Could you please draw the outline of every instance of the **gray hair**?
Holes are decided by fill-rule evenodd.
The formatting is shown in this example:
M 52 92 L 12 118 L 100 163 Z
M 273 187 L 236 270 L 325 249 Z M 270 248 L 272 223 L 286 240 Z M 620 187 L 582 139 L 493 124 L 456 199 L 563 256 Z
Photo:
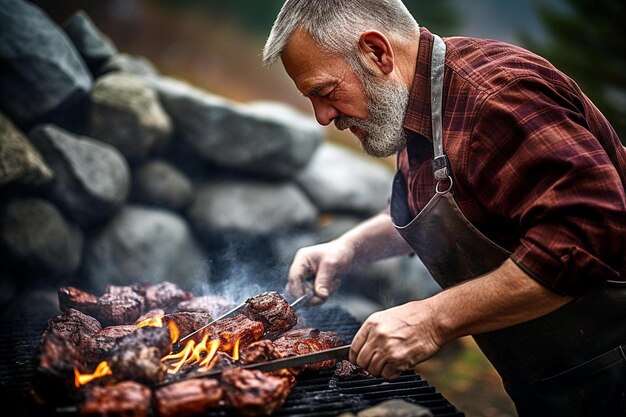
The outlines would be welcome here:
M 302 29 L 310 35 L 319 47 L 329 52 L 344 56 L 349 61 L 353 61 L 360 35 L 367 30 L 378 30 L 386 36 L 391 37 L 395 35 L 408 40 L 413 38 L 419 29 L 418 24 L 402 2 L 401 0 L 287 0 L 283 5 L 275 21 L 263 50 L 263 63 L 268 66 L 275 62 L 280 56 L 293 32 L 298 29 Z

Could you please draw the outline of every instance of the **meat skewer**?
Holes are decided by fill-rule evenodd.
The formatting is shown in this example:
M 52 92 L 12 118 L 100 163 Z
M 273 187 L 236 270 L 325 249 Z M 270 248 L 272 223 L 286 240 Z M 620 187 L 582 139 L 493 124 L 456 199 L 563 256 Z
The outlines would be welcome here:
M 233 316 L 243 311 L 252 319 L 263 322 L 267 331 L 274 332 L 287 330 L 295 325 L 298 320 L 293 308 L 311 299 L 313 295 L 310 291 L 287 305 L 282 309 L 271 308 L 276 304 L 286 303 L 286 300 L 276 292 L 267 292 L 249 298 L 245 301 L 222 315 L 212 320 L 211 322 L 189 334 L 180 338 L 178 344 L 180 347 L 183 342 L 197 334 L 214 323 Z

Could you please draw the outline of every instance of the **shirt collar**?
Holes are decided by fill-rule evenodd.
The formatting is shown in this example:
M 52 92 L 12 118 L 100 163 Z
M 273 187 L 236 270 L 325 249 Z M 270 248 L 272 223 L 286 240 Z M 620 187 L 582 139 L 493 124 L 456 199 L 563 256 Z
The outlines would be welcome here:
M 431 32 L 424 28 L 420 28 L 419 44 L 414 77 L 409 94 L 409 100 L 403 126 L 404 128 L 419 134 L 426 138 L 432 142 L 431 118 L 430 91 L 431 87 L 430 76 L 434 38 Z

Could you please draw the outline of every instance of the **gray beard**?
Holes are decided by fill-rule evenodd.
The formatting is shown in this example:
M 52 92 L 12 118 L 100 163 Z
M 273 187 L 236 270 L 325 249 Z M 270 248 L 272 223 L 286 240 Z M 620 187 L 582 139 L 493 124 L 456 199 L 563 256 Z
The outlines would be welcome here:
M 402 150 L 406 145 L 407 135 L 403 128 L 403 124 L 409 99 L 409 91 L 405 85 L 391 81 L 382 82 L 369 75 L 361 76 L 365 88 L 368 101 L 368 118 L 364 120 L 348 116 L 338 116 L 334 121 L 336 127 L 341 130 L 347 129 L 353 126 L 358 128 L 366 133 L 365 138 L 359 138 L 363 149 L 367 154 L 377 157 L 388 157 Z

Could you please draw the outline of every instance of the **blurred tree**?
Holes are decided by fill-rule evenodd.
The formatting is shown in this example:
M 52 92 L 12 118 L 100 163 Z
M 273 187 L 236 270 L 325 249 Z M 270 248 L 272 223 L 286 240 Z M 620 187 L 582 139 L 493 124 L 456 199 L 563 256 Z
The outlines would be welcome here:
M 593 2 L 586 0 L 566 0 L 567 9 L 539 6 L 538 11 L 549 35 L 547 42 L 540 42 L 527 33 L 522 34 L 522 39 L 526 47 L 546 58 L 576 81 L 582 89 L 594 102 L 612 124 L 622 141 L 626 144 L 626 33 L 623 25 L 626 20 L 626 3 L 621 0 L 597 0 Z
M 452 4 L 450 0 L 427 1 L 421 0 L 403 0 L 406 6 L 421 26 L 427 27 L 432 31 L 442 36 L 446 36 L 455 35 L 460 26 L 460 16 L 458 11 Z
M 225 17 L 239 22 L 250 31 L 259 34 L 267 34 L 283 3 L 283 0 L 231 0 L 227 1 L 205 0 L 161 0 L 166 2 L 184 6 L 191 6 L 206 10 L 212 13 L 219 13 L 221 17 Z M 421 25 L 427 26 L 432 30 L 440 34 L 447 35 L 459 27 L 459 16 L 452 6 L 449 0 L 441 0 L 434 2 L 426 2 L 422 0 L 404 0 L 405 4 Z

